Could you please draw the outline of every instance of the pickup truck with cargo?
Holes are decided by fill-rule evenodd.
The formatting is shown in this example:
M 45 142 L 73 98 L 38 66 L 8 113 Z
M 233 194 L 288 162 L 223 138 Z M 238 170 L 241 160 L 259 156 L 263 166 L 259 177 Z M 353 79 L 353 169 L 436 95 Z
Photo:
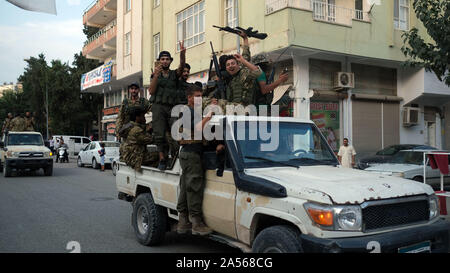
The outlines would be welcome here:
M 402 178 L 371 173 L 342 167 L 327 142 L 314 123 L 310 121 L 292 118 L 234 116 L 214 116 L 208 126 L 223 135 L 226 148 L 226 164 L 223 176 L 217 177 L 215 151 L 203 153 L 206 185 L 204 192 L 203 213 L 205 223 L 214 231 L 210 238 L 239 248 L 245 252 L 267 253 L 276 252 L 387 252 L 391 253 L 414 252 L 449 252 L 449 223 L 439 217 L 439 202 L 432 188 L 424 184 Z M 178 218 L 176 210 L 181 169 L 177 158 L 169 170 L 164 171 L 144 166 L 140 173 L 121 162 L 116 178 L 119 199 L 132 203 L 132 223 L 138 243 L 151 246 L 163 243 L 166 232 L 175 230 Z
M 51 151 L 44 144 L 43 138 L 41 134 L 37 132 L 10 132 L 4 135 L 0 143 L 0 169 L 3 173 L 4 177 L 10 177 L 13 171 L 36 171 L 42 168 L 46 176 L 52 176 L 53 170 L 53 160 Z

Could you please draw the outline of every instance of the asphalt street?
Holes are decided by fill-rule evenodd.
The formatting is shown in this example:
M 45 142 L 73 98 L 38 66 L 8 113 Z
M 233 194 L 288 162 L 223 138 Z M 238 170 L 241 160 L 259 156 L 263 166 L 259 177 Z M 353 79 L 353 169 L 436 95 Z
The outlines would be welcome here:
M 141 245 L 136 241 L 133 229 L 131 225 L 131 216 L 132 208 L 131 204 L 117 199 L 117 192 L 115 186 L 115 179 L 110 168 L 103 173 L 90 167 L 78 168 L 74 159 L 72 163 L 54 164 L 54 172 L 52 177 L 45 177 L 41 169 L 35 175 L 27 174 L 20 174 L 10 178 L 5 178 L 0 173 L 0 253 L 67 253 L 79 246 L 82 253 L 219 253 L 240 252 L 235 249 L 217 242 L 201 237 L 189 235 L 179 235 L 174 232 L 167 233 L 165 242 L 161 246 L 155 247 L 146 247 Z

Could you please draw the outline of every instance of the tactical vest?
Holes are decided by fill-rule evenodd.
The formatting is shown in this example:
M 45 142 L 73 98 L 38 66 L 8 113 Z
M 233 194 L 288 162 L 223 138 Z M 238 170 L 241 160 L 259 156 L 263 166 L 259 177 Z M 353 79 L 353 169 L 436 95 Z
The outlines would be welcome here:
M 156 93 L 150 97 L 150 103 L 164 104 L 173 106 L 182 103 L 182 95 L 180 99 L 180 90 L 178 89 L 179 83 L 177 76 L 176 71 L 172 70 L 169 70 L 169 76 L 166 78 L 162 76 L 162 74 L 158 77 L 158 81 Z
M 254 103 L 256 90 L 256 86 L 254 81 L 252 82 L 243 81 L 242 78 L 243 68 L 233 78 L 229 84 L 227 90 L 227 99 L 229 102 L 242 104 L 246 106 Z

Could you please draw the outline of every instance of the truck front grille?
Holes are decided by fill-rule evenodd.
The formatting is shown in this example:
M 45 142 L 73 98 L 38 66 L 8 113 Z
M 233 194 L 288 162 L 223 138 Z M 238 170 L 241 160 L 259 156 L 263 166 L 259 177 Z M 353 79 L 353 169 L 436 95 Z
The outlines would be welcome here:
M 41 152 L 21 152 L 19 155 L 20 158 L 29 158 L 44 157 L 44 154 Z
M 362 205 L 362 209 L 363 231 L 365 232 L 374 230 L 408 225 L 428 221 L 429 219 L 429 202 L 427 196 L 417 196 L 419 197 L 395 199 L 380 201 L 367 202 Z

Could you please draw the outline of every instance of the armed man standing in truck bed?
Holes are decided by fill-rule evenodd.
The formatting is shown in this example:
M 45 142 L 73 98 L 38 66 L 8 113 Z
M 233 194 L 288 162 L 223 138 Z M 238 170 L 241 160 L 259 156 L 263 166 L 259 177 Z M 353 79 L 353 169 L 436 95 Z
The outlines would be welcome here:
M 179 84 L 179 80 L 185 67 L 186 50 L 183 42 L 180 42 L 180 63 L 177 70 L 170 70 L 170 66 L 173 60 L 170 53 L 166 51 L 161 52 L 156 63 L 150 86 L 150 101 L 152 104 L 152 121 L 154 141 L 157 146 L 157 150 L 159 153 L 159 161 L 158 169 L 163 170 L 167 169 L 167 156 L 169 148 L 168 142 L 166 138 L 175 119 L 171 118 L 171 112 L 173 107 L 186 101 L 184 91 L 180 90 Z
M 192 235 L 205 235 L 209 234 L 213 231 L 204 223 L 202 213 L 203 196 L 205 185 L 204 170 L 202 166 L 203 147 L 203 143 L 202 139 L 195 139 L 195 130 L 202 136 L 202 131 L 207 122 L 212 118 L 211 112 L 207 114 L 205 118 L 202 118 L 202 91 L 197 85 L 192 85 L 187 89 L 189 112 L 190 117 L 183 117 L 190 121 L 190 128 L 183 128 L 183 134 L 189 136 L 188 140 L 182 139 L 180 143 L 182 147 L 179 158 L 182 170 L 182 174 L 180 178 L 180 194 L 178 199 L 177 210 L 179 214 L 179 222 L 177 228 L 178 233 L 183 234 L 192 230 Z M 195 113 L 194 108 L 199 102 L 200 113 Z M 198 120 L 197 124 L 194 123 Z

